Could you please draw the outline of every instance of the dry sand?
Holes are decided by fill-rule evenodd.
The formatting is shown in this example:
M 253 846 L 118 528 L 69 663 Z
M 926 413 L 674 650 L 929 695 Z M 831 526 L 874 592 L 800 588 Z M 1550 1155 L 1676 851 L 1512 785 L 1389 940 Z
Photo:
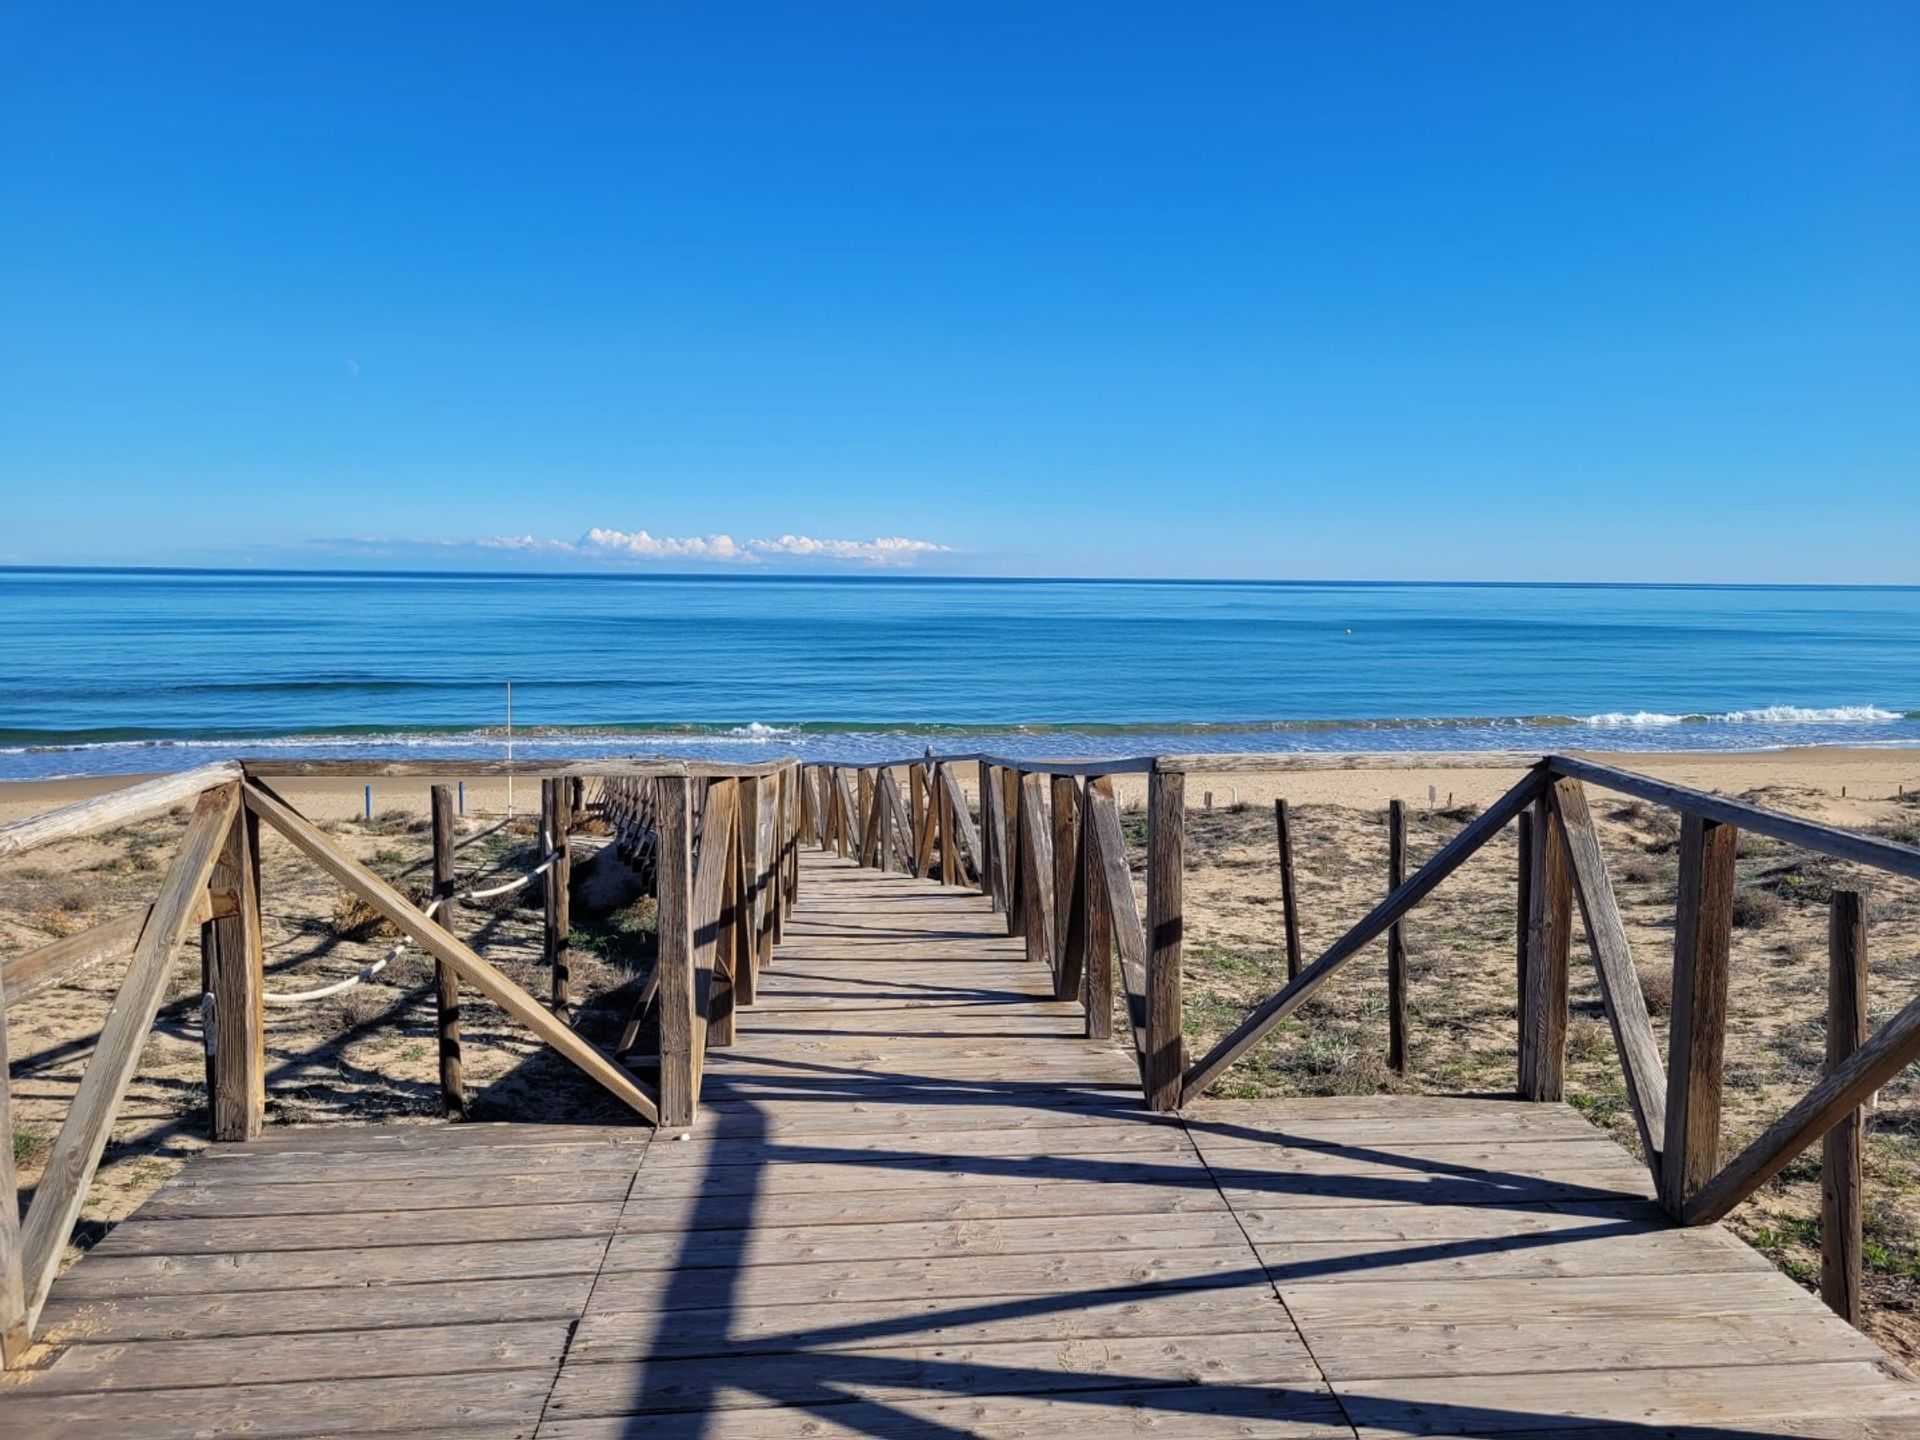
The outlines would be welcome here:
M 1419 756 L 1287 757 L 1259 774 L 1190 776 L 1185 1025 L 1196 1054 L 1285 980 L 1271 800 L 1283 794 L 1294 809 L 1304 945 L 1309 959 L 1374 904 L 1386 886 L 1385 804 L 1398 797 L 1410 805 L 1410 865 L 1416 865 L 1520 775 L 1520 757 Z M 1500 839 L 1462 869 L 1408 921 L 1413 1021 L 1411 1069 L 1402 1077 L 1386 1070 L 1383 947 L 1376 945 L 1222 1080 L 1223 1094 L 1511 1090 L 1515 1068 L 1513 842 Z M 1728 1152 L 1758 1132 L 1817 1077 L 1824 1036 L 1826 895 L 1841 886 L 1870 895 L 1873 1021 L 1877 1024 L 1920 989 L 1920 888 L 1749 837 L 1741 846 L 1742 923 L 1735 936 L 1725 1122 Z M 438 1112 L 429 966 L 409 955 L 339 999 L 269 1013 L 269 1124 L 434 1118 Z M 1762 753 L 1597 756 L 1626 768 L 1914 843 L 1920 834 L 1920 751 L 1806 749 Z M 188 946 L 86 1210 L 79 1240 L 90 1244 L 204 1142 L 197 952 Z M 0 954 L 16 954 L 148 900 L 182 829 L 183 810 L 138 827 L 14 858 L 0 900 Z M 1911 1075 L 1883 1091 L 1873 1118 L 1867 1181 L 1871 1329 L 1895 1353 L 1920 1358 L 1920 1118 Z M 117 966 L 15 1005 L 9 1015 L 19 1154 L 28 1183 L 37 1175 L 119 979 Z M 286 845 L 269 839 L 262 859 L 271 989 L 301 989 L 346 975 L 386 951 L 389 941 Z M 488 1006 L 466 1006 L 466 1065 L 476 1114 L 496 1119 L 619 1118 L 618 1107 Z M 1597 794 L 1592 803 L 1658 1028 L 1671 961 L 1675 826 L 1663 811 Z M 357 855 L 403 885 L 420 882 L 427 781 L 376 780 L 373 824 L 362 821 L 362 781 L 287 780 L 278 787 Z M 647 902 L 609 917 L 581 919 L 575 990 L 591 997 L 582 1024 L 602 1038 L 621 1021 L 650 952 Z M 1818 1149 L 1735 1213 L 1734 1226 L 1797 1278 L 1809 1283 L 1818 1266 Z M 1631 1149 L 1636 1141 L 1582 936 L 1576 935 L 1570 1098 Z M 543 991 L 537 886 L 465 915 L 462 932 L 536 994 Z M 0 785 L 0 822 L 131 782 L 116 778 Z M 463 850 L 462 875 L 511 871 L 533 853 L 531 825 L 522 820 Z M 491 827 L 508 799 L 503 780 L 467 783 L 468 833 Z M 1118 786 L 1138 869 L 1144 784 L 1132 777 Z M 538 801 L 535 785 L 515 784 L 520 808 Z

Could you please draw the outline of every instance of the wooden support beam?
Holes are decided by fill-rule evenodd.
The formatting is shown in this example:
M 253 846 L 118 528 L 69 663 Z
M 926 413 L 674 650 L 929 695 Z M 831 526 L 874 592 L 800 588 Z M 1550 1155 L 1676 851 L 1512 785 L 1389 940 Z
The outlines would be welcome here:
M 341 851 L 303 815 L 261 785 L 250 781 L 245 788 L 245 803 L 319 867 L 363 899 L 426 953 L 451 965 L 462 981 L 476 990 L 643 1117 L 654 1121 L 658 1111 L 653 1094 L 607 1055 L 552 1016 L 542 1004 L 464 944 L 440 930 L 390 884 Z
M 43 813 L 0 825 L 0 859 L 43 845 L 71 840 L 149 819 L 182 804 L 194 803 L 204 791 L 239 781 L 242 771 L 236 762 L 218 762 L 139 783 L 105 794 L 80 800 Z
M 1282 892 L 1283 922 L 1287 961 L 1287 974 L 1289 981 L 1298 977 L 1303 960 L 1299 926 L 1291 822 L 1288 800 L 1278 797 L 1275 802 L 1276 830 Z
M 1053 896 L 1054 868 L 1043 777 L 1029 773 L 1022 777 L 1019 811 L 1022 827 L 1022 886 L 1028 898 L 1023 919 L 1023 932 L 1028 961 L 1046 966 L 1057 982 Z
M 864 767 L 857 770 L 857 808 L 859 819 L 860 863 L 870 868 L 879 865 L 879 850 L 878 815 L 875 808 L 875 789 L 874 770 Z
M 1107 903 L 1112 935 L 1118 952 L 1120 978 L 1136 1059 L 1144 1073 L 1147 1038 L 1148 943 L 1127 860 L 1124 837 L 1111 780 L 1090 786 L 1086 799 L 1091 822 L 1082 840 L 1098 873 L 1097 884 Z
M 1531 1101 L 1558 1102 L 1564 1098 L 1569 996 L 1569 974 L 1572 892 L 1563 827 L 1544 793 L 1535 804 L 1530 862 L 1527 979 L 1520 1015 L 1520 1094 Z
M 1822 1250 L 1820 1289 L 1823 1300 L 1838 1315 L 1857 1328 L 1863 1325 L 1865 1308 L 1861 1288 L 1863 1249 L 1862 1185 L 1867 1116 L 1865 1106 L 1855 1106 L 1823 1136 L 1821 1175 L 1822 1203 Z M 1831 895 L 1829 921 L 1829 977 L 1825 1072 L 1832 1075 L 1867 1042 L 1867 939 L 1863 897 L 1856 891 L 1836 891 Z
M 0 991 L 14 1005 L 42 992 L 60 986 L 104 962 L 124 961 L 136 946 L 152 910 L 149 904 L 72 935 L 55 940 L 28 952 L 0 960 Z
M 1114 951 L 1113 902 L 1107 891 L 1104 869 L 1093 829 L 1096 803 L 1113 812 L 1113 784 L 1110 778 L 1098 777 L 1087 780 L 1079 815 L 1080 835 L 1076 849 L 1079 872 L 1077 899 L 1081 917 L 1081 991 L 1085 1035 L 1091 1039 L 1109 1039 L 1112 1032 Z
M 1725 1034 L 1737 833 L 1732 826 L 1696 815 L 1684 815 L 1681 827 L 1672 1004 L 1668 1053 L 1667 1117 L 1660 1189 L 1661 1204 L 1673 1218 L 1682 1219 L 1688 1204 L 1718 1169 Z
M 979 820 L 979 836 L 982 846 L 977 850 L 981 888 L 995 911 L 1004 910 L 1005 893 L 1002 881 L 998 823 L 996 817 L 998 786 L 995 769 L 989 762 L 982 760 L 978 764 Z M 966 807 L 962 804 L 959 809 L 963 814 Z
M 1603 1004 L 1614 1038 L 1642 1146 L 1658 1181 L 1665 1138 L 1666 1098 L 1662 1057 L 1654 1034 L 1639 977 L 1581 782 L 1568 776 L 1555 781 L 1548 793 L 1566 842 L 1571 879 L 1597 971 Z
M 1183 1083 L 1183 1102 L 1196 1097 L 1228 1067 L 1316 992 L 1343 964 L 1378 937 L 1396 919 L 1408 912 L 1533 801 L 1544 783 L 1545 771 L 1538 766 L 1454 837 L 1370 913 L 1337 940 L 1293 980 L 1257 1008 L 1188 1071 Z
M 736 795 L 737 843 L 733 849 L 736 877 L 735 931 L 730 950 L 733 967 L 734 998 L 736 1005 L 756 1004 L 760 968 L 757 923 L 758 838 L 761 831 L 761 785 L 753 779 L 739 785 Z M 829 802 L 838 800 L 837 786 L 827 790 Z
M 173 952 L 192 923 L 240 806 L 239 786 L 230 782 L 200 794 L 185 835 L 164 880 L 152 916 L 105 1021 L 48 1160 L 22 1228 L 23 1285 L 29 1333 L 37 1321 L 80 1210 L 164 996 Z
M 444 959 L 435 958 L 436 1025 L 440 1084 L 444 1116 L 458 1120 L 466 1116 L 458 971 Z M 433 897 L 442 901 L 434 921 L 449 937 L 457 935 L 457 913 L 455 867 L 455 808 L 452 787 L 442 784 L 431 786 L 430 800 L 433 852 Z
M 1007 924 L 1008 934 L 1023 934 L 1025 929 L 1026 887 L 1024 883 L 1022 800 L 1022 771 L 1013 767 L 1003 767 L 999 772 L 1001 790 L 996 814 L 1002 833 Z
M 211 1138 L 226 1143 L 257 1138 L 264 1119 L 264 957 L 254 856 L 258 822 L 241 812 L 230 826 L 208 886 L 214 917 L 201 925 L 203 988 L 212 1001 L 205 1037 Z
M 743 794 L 757 788 L 756 781 L 725 781 L 726 791 L 721 797 L 709 796 L 709 804 L 723 803 L 731 816 L 725 843 L 721 851 L 710 859 L 703 855 L 699 865 L 711 863 L 721 868 L 718 907 L 714 917 L 711 998 L 708 1008 L 707 1046 L 724 1047 L 735 1044 L 739 985 L 739 942 L 742 931 L 739 919 L 742 893 Z
M 1148 1107 L 1159 1112 L 1180 1106 L 1185 1057 L 1182 1033 L 1182 965 L 1184 924 L 1185 774 L 1156 769 L 1149 778 L 1148 804 L 1146 1049 L 1144 1055 L 1143 1081 Z
M 738 780 L 716 780 L 710 785 L 701 818 L 700 847 L 696 860 L 693 911 L 695 931 L 696 970 L 704 977 L 707 998 L 699 1008 L 703 1016 L 703 1053 L 707 1047 L 734 1043 L 736 999 L 732 953 L 733 932 L 729 898 L 733 881 L 734 845 L 737 833 Z
M 26 1293 L 26 1263 L 21 1236 L 10 1083 L 6 995 L 0 990 L 0 1369 L 11 1369 L 22 1363 L 32 1341 Z
M 1397 919 L 1388 929 L 1388 953 L 1387 976 L 1389 1031 L 1388 1065 L 1396 1074 L 1406 1071 L 1410 1012 L 1407 988 L 1407 958 L 1403 923 Z M 1389 802 L 1389 857 L 1388 894 L 1397 890 L 1405 881 L 1405 803 L 1397 798 Z
M 1515 819 L 1517 876 L 1515 922 L 1516 968 L 1516 1034 L 1524 1023 L 1527 989 L 1527 968 L 1531 903 L 1533 820 L 1531 812 L 1523 810 Z M 1520 1093 L 1525 1087 L 1524 1046 L 1516 1046 L 1516 1093 Z
M 664 777 L 660 782 L 659 808 L 656 817 L 658 872 L 657 946 L 660 1084 L 659 1107 L 661 1125 L 683 1127 L 693 1124 L 698 1090 L 694 1059 L 696 1007 L 693 913 L 692 817 L 690 782 L 682 777 Z
M 1073 776 L 1051 776 L 1052 862 L 1051 888 L 1054 906 L 1054 948 L 1055 998 L 1076 999 L 1081 993 L 1085 943 L 1085 907 L 1078 853 L 1080 821 L 1080 783 Z
M 570 816 L 567 803 L 571 783 L 563 778 L 542 781 L 541 826 L 545 844 L 550 844 L 559 855 L 544 876 L 543 952 L 550 968 L 552 1009 L 557 1016 L 572 1024 L 571 1006 L 570 907 Z
M 948 839 L 955 841 L 953 878 L 947 883 L 963 886 L 968 883 L 968 866 L 978 875 L 981 889 L 989 892 L 991 885 L 990 870 L 983 839 L 984 827 L 976 828 L 958 778 L 950 766 L 941 765 L 937 772 L 947 796 Z M 946 865 L 946 853 L 943 849 L 942 865 Z

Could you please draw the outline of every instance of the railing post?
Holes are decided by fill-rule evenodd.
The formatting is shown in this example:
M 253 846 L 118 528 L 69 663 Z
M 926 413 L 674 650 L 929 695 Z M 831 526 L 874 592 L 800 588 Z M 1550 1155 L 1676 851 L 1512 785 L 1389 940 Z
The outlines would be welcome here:
M 454 1120 L 466 1115 L 462 1057 L 458 977 L 453 968 L 441 960 L 435 960 L 436 1018 L 440 1083 L 445 1116 Z M 445 784 L 431 787 L 431 813 L 433 848 L 433 897 L 442 900 L 434 921 L 449 934 L 455 933 L 456 913 L 454 867 L 454 807 L 452 791 Z
M 1094 796 L 1099 795 L 1111 804 L 1113 796 L 1113 781 L 1107 777 L 1089 778 L 1079 817 L 1081 831 L 1077 848 L 1084 919 L 1082 983 L 1085 1035 L 1091 1039 L 1110 1039 L 1112 1032 L 1114 952 L 1113 903 L 1106 891 L 1104 877 L 1096 859 L 1096 843 L 1092 837 Z
M 1718 1170 L 1725 1029 L 1737 834 L 1733 826 L 1691 814 L 1682 816 L 1668 1069 L 1667 1113 L 1660 1190 L 1662 1207 L 1678 1221 L 1687 1202 Z
M 551 1000 L 553 1012 L 563 1020 L 570 1020 L 570 843 L 567 835 L 570 829 L 569 781 L 562 778 L 542 781 L 542 835 L 558 856 L 544 875 L 544 920 L 543 947 L 551 975 Z
M 771 966 L 773 952 L 774 916 L 780 902 L 778 894 L 777 837 L 778 812 L 777 787 L 774 777 L 762 776 L 752 781 L 759 791 L 759 810 L 755 849 L 756 854 L 755 907 L 756 973 Z
M 1022 775 L 1019 806 L 1021 824 L 1022 888 L 1026 896 L 1022 929 L 1028 961 L 1046 965 L 1058 986 L 1057 956 L 1054 934 L 1054 911 L 1051 893 L 1055 877 L 1048 828 L 1048 818 L 1042 777 L 1035 772 Z
M 1545 795 L 1534 802 L 1530 866 L 1526 983 L 1520 1014 L 1520 1093 L 1525 1100 L 1558 1101 L 1564 1098 L 1572 895 L 1571 878 L 1563 830 Z
M 954 871 L 953 822 L 950 801 L 945 783 L 946 769 L 944 762 L 936 762 L 932 776 L 930 800 L 933 807 L 934 847 L 937 854 L 940 882 L 944 887 L 956 884 Z
M 1532 879 L 1533 813 L 1523 810 L 1515 819 L 1517 871 L 1515 940 L 1516 956 L 1516 1014 L 1522 1027 L 1525 1023 Z M 1525 1069 L 1520 1067 L 1517 1088 L 1525 1090 Z
M 878 851 L 877 816 L 874 810 L 875 780 L 874 770 L 863 767 L 856 770 L 856 802 L 858 814 L 858 838 L 859 862 L 864 866 L 872 867 L 879 864 Z
M 243 808 L 233 821 L 208 886 L 212 918 L 202 926 L 203 984 L 213 1007 L 205 1035 L 211 1135 L 217 1141 L 246 1141 L 260 1135 L 264 1108 L 264 959 L 256 878 L 257 821 Z
M 700 866 L 717 865 L 723 869 L 718 906 L 714 916 L 713 955 L 705 1042 L 711 1047 L 731 1045 L 735 1041 L 738 961 L 735 946 L 737 931 L 732 911 L 737 902 L 737 852 L 741 831 L 740 795 L 757 782 L 750 779 L 717 779 L 710 785 L 706 804 L 724 806 L 732 816 L 725 853 L 700 856 Z
M 783 767 L 775 778 L 776 804 L 775 834 L 774 893 L 771 905 L 770 923 L 773 943 L 779 943 L 783 939 L 788 904 L 787 861 L 789 853 L 788 837 L 792 819 L 792 791 L 787 770 Z M 743 783 L 752 784 L 757 781 L 749 779 Z
M 733 868 L 732 934 L 730 944 L 735 1005 L 750 1005 L 756 1002 L 759 961 L 755 924 L 754 886 L 760 818 L 760 786 L 757 779 L 743 779 L 737 787 L 734 835 L 730 850 L 730 862 Z M 830 803 L 835 792 L 828 774 L 826 792 Z
M 1287 973 L 1289 982 L 1298 976 L 1302 961 L 1289 804 L 1283 797 L 1275 800 L 1276 829 L 1281 877 L 1284 931 L 1287 959 Z
M 979 834 L 981 842 L 980 877 L 982 892 L 989 901 L 991 909 L 997 911 L 1003 908 L 1002 891 L 996 877 L 997 854 L 995 812 L 996 783 L 993 768 L 986 760 L 978 761 L 979 819 Z
M 4 987 L 0 987 L 0 1368 L 12 1368 L 24 1358 L 31 1341 L 26 1294 L 24 1254 L 20 1223 L 6 1032 L 6 999 Z
M 695 989 L 693 932 L 690 782 L 684 775 L 659 777 L 657 817 L 659 1018 L 660 1080 L 660 1113 L 662 1125 L 687 1126 L 693 1123 L 697 1097 L 695 1091 Z
M 1821 1176 L 1822 1200 L 1821 1296 L 1830 1309 L 1857 1328 L 1864 1318 L 1861 1278 L 1863 1240 L 1861 1187 L 1866 1133 L 1866 1107 L 1854 1108 L 1823 1136 Z M 1868 1030 L 1866 998 L 1868 979 L 1866 924 L 1861 894 L 1853 891 L 1835 891 L 1831 896 L 1829 922 L 1829 978 L 1826 1053 L 1827 1074 L 1839 1067 L 1866 1041 Z
M 1000 771 L 1001 790 L 998 816 L 1003 830 L 1003 849 L 1006 910 L 1009 935 L 1024 933 L 1026 894 L 1023 857 L 1023 809 L 1024 803 L 1023 772 L 1013 767 L 1005 767 Z
M 1179 1106 L 1185 1061 L 1182 1031 L 1183 882 L 1185 838 L 1184 773 L 1155 769 L 1148 778 L 1148 807 L 1146 1031 L 1143 1078 L 1148 1108 L 1161 1112 Z
M 1054 775 L 1051 779 L 1052 856 L 1055 953 L 1053 957 L 1056 999 L 1075 999 L 1081 992 L 1085 942 L 1084 892 L 1080 884 L 1078 848 L 1080 793 L 1078 784 L 1071 775 Z
M 1387 977 L 1389 1032 L 1388 1067 L 1396 1073 L 1404 1073 L 1407 1067 L 1407 1040 L 1409 1025 L 1409 1003 L 1407 989 L 1407 956 L 1402 922 L 1397 920 L 1389 927 Z M 1396 797 L 1389 804 L 1389 859 L 1388 894 L 1396 890 L 1405 880 L 1405 804 Z

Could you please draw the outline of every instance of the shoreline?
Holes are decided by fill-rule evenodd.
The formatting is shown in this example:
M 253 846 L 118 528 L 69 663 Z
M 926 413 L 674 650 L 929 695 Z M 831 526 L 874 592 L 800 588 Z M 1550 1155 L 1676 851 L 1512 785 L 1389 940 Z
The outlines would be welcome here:
M 1269 804 L 1280 794 L 1297 804 L 1329 803 L 1383 805 L 1395 797 L 1416 804 L 1489 803 L 1544 751 L 1389 751 L 1281 752 L 1257 757 L 1263 763 L 1229 773 L 1194 773 L 1187 784 L 1188 804 L 1199 809 L 1210 792 L 1216 805 Z M 1760 750 L 1565 750 L 1570 754 L 1699 789 L 1732 792 L 1772 789 L 1796 790 L 1841 823 L 1871 821 L 1884 803 L 1920 790 L 1920 747 L 1807 745 Z M 362 813 L 368 783 L 372 783 L 374 811 L 425 806 L 431 781 L 427 777 L 369 776 L 286 777 L 274 783 L 318 818 L 344 818 Z M 105 794 L 172 771 L 0 780 L 0 823 L 14 821 L 66 803 Z M 503 775 L 465 776 L 466 814 L 504 814 L 508 807 L 508 781 Z M 512 807 L 516 815 L 538 809 L 538 781 L 516 776 Z M 1139 776 L 1121 776 L 1117 785 L 1123 801 L 1145 787 Z M 438 778 L 453 784 L 458 774 Z

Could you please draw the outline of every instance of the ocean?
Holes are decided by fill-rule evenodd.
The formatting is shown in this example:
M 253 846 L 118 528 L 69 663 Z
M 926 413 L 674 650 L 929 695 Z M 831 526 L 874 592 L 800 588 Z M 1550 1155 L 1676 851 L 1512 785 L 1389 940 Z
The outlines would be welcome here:
M 1209 751 L 1762 748 L 1809 744 L 1920 745 L 1920 587 L 1861 588 L 975 580 L 910 577 L 492 575 L 0 569 L 0 779 L 163 770 L 251 752 L 328 757 L 501 757 L 507 753 L 506 688 L 511 681 L 515 757 L 651 755 L 897 759 L 931 747 L 1059 757 Z

